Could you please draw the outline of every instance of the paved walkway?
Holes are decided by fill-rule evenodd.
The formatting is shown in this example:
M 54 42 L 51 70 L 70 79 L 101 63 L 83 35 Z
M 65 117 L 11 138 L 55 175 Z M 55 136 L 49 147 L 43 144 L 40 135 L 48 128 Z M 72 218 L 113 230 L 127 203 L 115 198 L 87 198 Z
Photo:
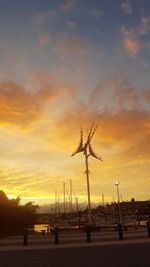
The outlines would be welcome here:
M 50 235 L 51 236 L 41 236 L 40 234 L 36 235 L 29 235 L 28 242 L 28 246 L 23 246 L 23 237 L 21 236 L 11 237 L 0 239 L 0 251 L 4 251 L 29 250 L 39 250 L 65 248 L 89 247 L 106 246 L 126 245 L 129 244 L 137 244 L 150 243 L 150 239 L 147 236 L 147 234 L 144 229 L 141 229 L 137 231 L 129 231 L 124 233 L 124 238 L 126 239 L 122 240 L 123 241 L 118 240 L 118 233 L 116 232 L 100 232 L 92 233 L 91 238 L 92 236 L 92 242 L 88 243 L 86 241 L 86 237 L 85 233 L 61 233 L 60 236 L 60 244 L 56 245 L 55 243 L 54 245 L 54 237 Z
M 103 244 L 86 244 L 82 247 L 81 245 L 76 247 L 68 247 L 61 245 L 54 249 L 51 249 L 55 246 L 51 247 L 34 249 L 28 248 L 21 250 L 14 250 L 0 251 L 0 267 L 51 267 L 114 267 L 150 267 L 150 242 L 145 240 L 145 241 L 140 240 L 140 243 L 134 241 L 126 242 L 128 241 L 119 242 Z

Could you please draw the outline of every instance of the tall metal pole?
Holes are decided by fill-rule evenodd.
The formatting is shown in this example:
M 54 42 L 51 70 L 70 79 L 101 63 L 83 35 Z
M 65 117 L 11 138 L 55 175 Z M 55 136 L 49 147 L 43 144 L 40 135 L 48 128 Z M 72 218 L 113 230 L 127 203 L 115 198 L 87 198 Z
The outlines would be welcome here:
M 87 182 L 87 186 L 88 200 L 88 220 L 89 224 L 92 224 L 92 221 L 91 208 L 90 193 L 90 187 L 89 180 L 89 176 L 88 161 L 87 148 L 86 146 L 85 153 L 85 158 L 86 170 Z
M 112 206 L 112 210 L 113 222 L 115 222 L 115 215 L 114 212 L 115 214 L 115 209 L 114 205 L 115 201 L 114 203 L 114 198 L 113 196 Z
M 59 198 L 59 194 L 57 198 L 58 200 L 57 205 L 58 203 L 57 207 L 58 205 L 58 212 L 60 215 L 60 211 Z
M 55 222 L 56 224 L 57 212 L 57 191 L 55 189 Z
M 66 203 L 65 190 L 65 181 L 63 184 L 64 196 L 64 215 L 66 212 Z
M 121 212 L 120 199 L 119 187 L 119 183 L 118 180 L 115 184 L 117 189 L 118 203 L 119 219 L 119 221 L 120 223 L 122 219 L 121 216 Z
M 73 209 L 72 208 L 72 180 L 70 178 L 70 207 L 71 211 L 70 209 L 71 213 Z
M 55 216 L 57 212 L 57 191 L 55 191 Z
M 104 197 L 104 193 L 102 193 L 102 200 L 103 208 L 105 206 Z
M 79 212 L 79 208 L 78 201 L 78 197 L 75 197 L 76 203 L 77 214 Z

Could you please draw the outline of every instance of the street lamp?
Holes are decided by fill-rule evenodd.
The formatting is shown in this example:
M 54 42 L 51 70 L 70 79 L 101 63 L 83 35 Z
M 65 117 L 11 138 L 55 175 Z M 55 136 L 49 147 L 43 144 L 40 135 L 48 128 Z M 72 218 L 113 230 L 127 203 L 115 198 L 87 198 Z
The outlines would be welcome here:
M 121 212 L 120 199 L 119 186 L 119 181 L 117 181 L 116 180 L 115 185 L 117 189 L 118 205 L 119 217 L 119 222 L 121 222 Z

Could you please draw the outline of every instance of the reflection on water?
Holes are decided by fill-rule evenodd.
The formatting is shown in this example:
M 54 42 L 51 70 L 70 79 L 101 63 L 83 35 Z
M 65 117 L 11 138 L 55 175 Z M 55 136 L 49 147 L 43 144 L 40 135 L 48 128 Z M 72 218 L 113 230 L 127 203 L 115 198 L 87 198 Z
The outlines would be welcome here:
M 41 232 L 43 230 L 47 231 L 49 229 L 54 227 L 50 227 L 49 224 L 35 224 L 34 229 L 34 231 L 39 232 Z M 67 228 L 67 229 L 71 228 L 73 229 L 77 229 L 80 227 L 77 225 L 71 226 L 71 225 L 64 223 L 59 223 L 61 222 L 55 224 L 61 229 L 63 228 L 63 229 Z M 140 221 L 139 222 L 139 226 L 146 226 L 146 222 L 147 222 L 146 220 L 142 220 Z M 135 221 L 129 222 L 124 224 L 126 225 L 129 226 L 135 226 Z M 101 222 L 100 225 L 101 226 L 102 226 Z
M 141 220 L 140 223 L 141 226 L 146 226 L 147 220 Z
M 46 230 L 48 229 L 46 228 L 50 226 L 47 224 L 35 224 L 34 229 L 34 231 L 39 232 L 41 232 L 42 230 Z

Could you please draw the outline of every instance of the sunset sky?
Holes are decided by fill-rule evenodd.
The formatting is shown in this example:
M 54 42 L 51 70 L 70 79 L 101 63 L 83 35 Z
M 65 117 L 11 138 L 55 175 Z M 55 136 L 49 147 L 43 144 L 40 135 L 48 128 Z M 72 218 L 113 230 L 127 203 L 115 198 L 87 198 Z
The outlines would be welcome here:
M 61 199 L 64 181 L 69 192 L 69 179 L 72 179 L 74 190 L 80 201 L 86 201 L 87 197 L 84 156 L 80 154 L 73 157 L 70 156 L 77 146 L 80 139 L 80 128 L 82 123 L 85 139 L 87 136 L 87 131 L 93 121 L 99 125 L 92 142 L 93 149 L 103 158 L 103 163 L 93 158 L 89 158 L 91 197 L 92 202 L 101 202 L 101 194 L 104 193 L 106 201 L 112 201 L 113 197 L 117 199 L 115 184 L 116 179 L 120 181 L 120 190 L 123 200 L 130 200 L 133 196 L 137 200 L 150 199 L 150 0 L 19 0 L 0 0 L 0 152 L 0 189 L 11 197 L 19 196 L 24 199 L 32 199 L 50 202 L 54 200 L 56 190 Z

